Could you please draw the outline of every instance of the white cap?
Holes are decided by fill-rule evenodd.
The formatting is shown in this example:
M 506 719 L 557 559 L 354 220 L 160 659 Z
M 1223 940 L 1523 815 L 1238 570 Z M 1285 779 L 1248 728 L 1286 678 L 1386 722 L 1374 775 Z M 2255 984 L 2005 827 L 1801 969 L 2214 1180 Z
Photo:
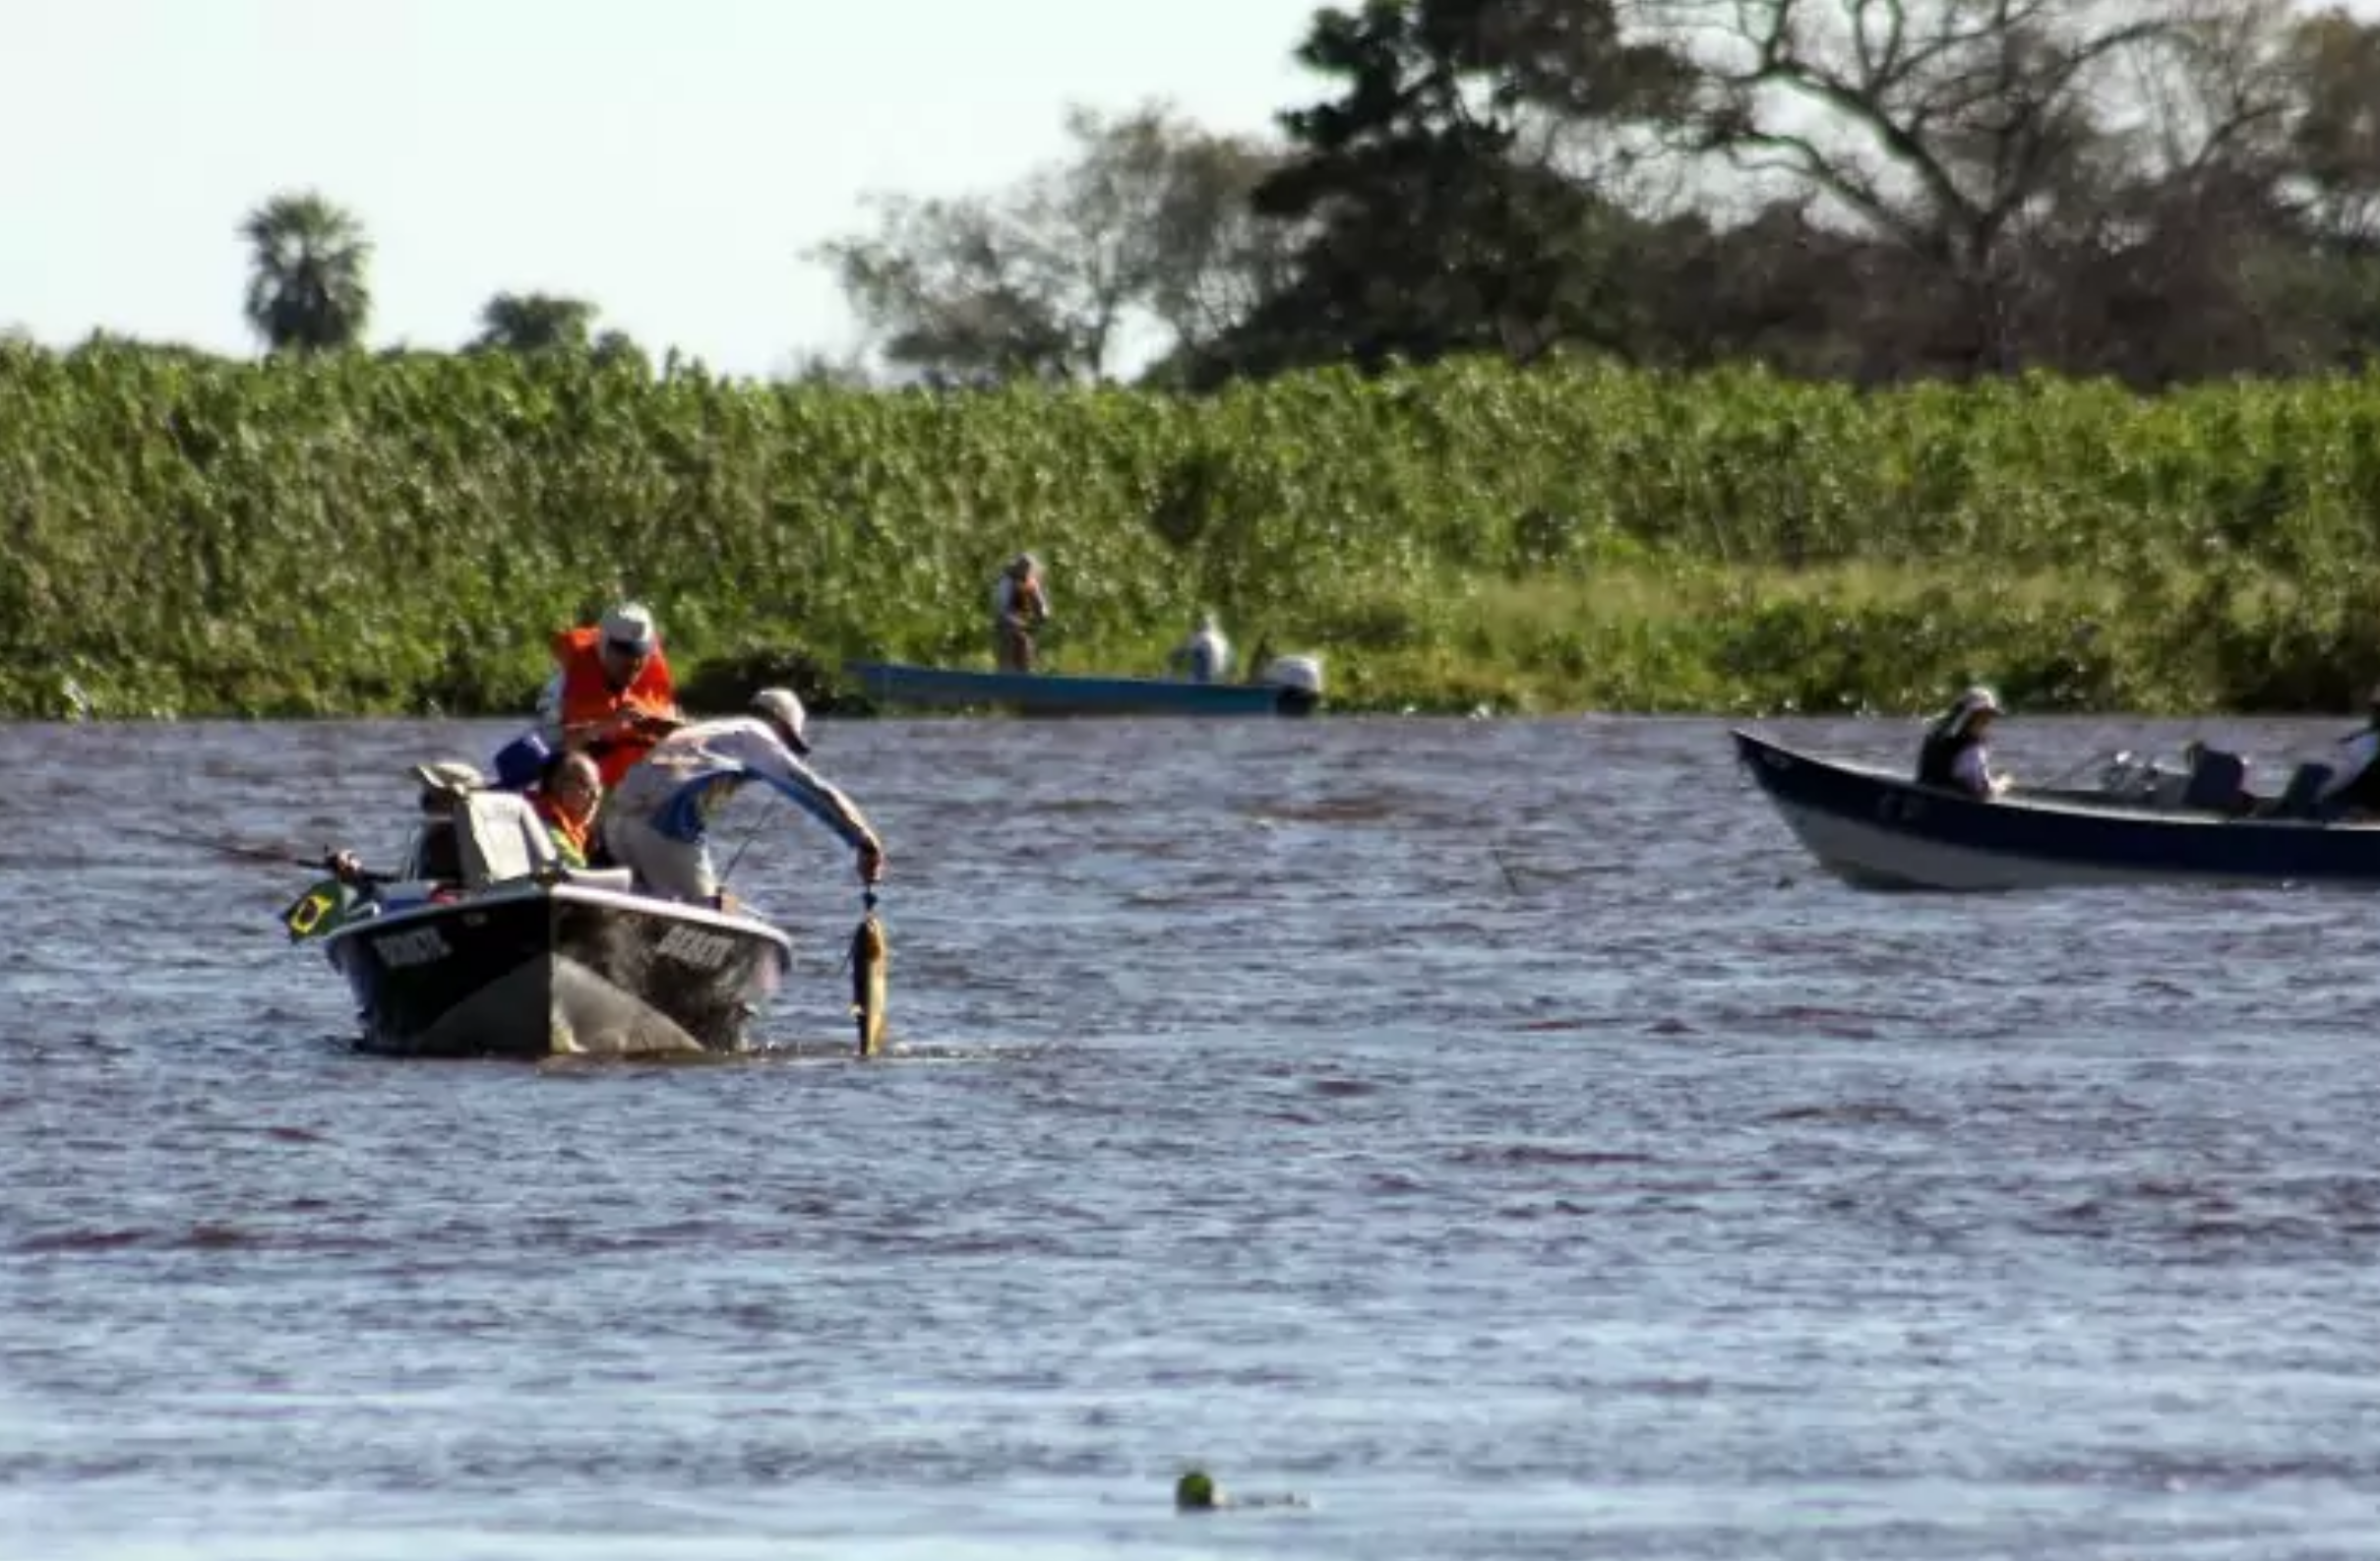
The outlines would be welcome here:
M 776 725 L 796 754 L 808 754 L 811 749 L 806 737 L 807 711 L 797 694 L 788 689 L 770 688 L 756 692 L 751 701 L 753 711 Z
M 1994 691 L 1983 685 L 1974 685 L 1965 690 L 1954 703 L 1945 728 L 1949 735 L 1956 737 L 1966 734 L 1981 716 L 2002 714 L 2003 709 Z
M 424 813 L 441 813 L 456 806 L 463 794 L 487 789 L 487 779 L 477 767 L 461 760 L 413 765 L 410 772 L 419 783 L 418 805 Z
M 642 654 L 650 653 L 657 636 L 654 619 L 649 610 L 638 603 L 630 602 L 616 605 L 603 616 L 601 632 L 604 643 Z
M 439 761 L 434 763 L 412 765 L 411 773 L 423 787 L 439 791 L 458 792 L 481 790 L 487 787 L 486 776 L 475 766 L 463 761 Z

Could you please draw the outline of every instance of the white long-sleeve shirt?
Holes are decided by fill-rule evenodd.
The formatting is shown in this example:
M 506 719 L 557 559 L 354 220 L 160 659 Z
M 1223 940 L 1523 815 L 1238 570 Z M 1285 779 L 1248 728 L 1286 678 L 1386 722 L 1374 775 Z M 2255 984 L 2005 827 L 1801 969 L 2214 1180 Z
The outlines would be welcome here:
M 1951 766 L 1952 774 L 1961 785 L 1979 797 L 1990 798 L 1997 789 L 1994 775 L 1989 767 L 1986 750 L 1983 744 L 1977 742 L 1961 750 L 1954 758 Z
M 1190 681 L 1197 683 L 1215 683 L 1228 676 L 1231 662 L 1231 648 L 1225 636 L 1217 630 L 1206 628 L 1195 631 L 1176 648 L 1171 657 L 1174 664 L 1188 664 Z
M 793 801 L 856 850 L 874 836 L 866 818 L 844 794 L 818 775 L 784 744 L 773 726 L 760 718 L 740 716 L 694 723 L 661 740 L 622 779 L 608 803 L 643 818 L 656 832 L 673 839 L 692 841 L 703 839 L 709 814 L 741 784 L 757 779 Z

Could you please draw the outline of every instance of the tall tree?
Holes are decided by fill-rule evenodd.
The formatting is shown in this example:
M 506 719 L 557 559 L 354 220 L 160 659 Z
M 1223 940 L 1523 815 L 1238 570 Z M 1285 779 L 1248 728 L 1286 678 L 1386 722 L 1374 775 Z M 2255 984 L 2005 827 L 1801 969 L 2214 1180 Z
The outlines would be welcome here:
M 360 341 L 368 323 L 372 301 L 367 272 L 372 247 L 355 215 L 312 191 L 278 194 L 248 215 L 240 230 L 251 246 L 251 271 L 245 306 L 247 319 L 272 350 L 318 351 L 352 347 Z
M 2114 193 L 2138 184 L 2143 147 L 2160 146 L 2171 169 L 2195 168 L 2270 108 L 2258 93 L 2227 98 L 2208 75 L 2191 101 L 2195 114 L 2155 122 L 2160 93 L 2144 88 L 2187 64 L 2249 0 L 1643 0 L 1643 12 L 1674 36 L 1694 39 L 1703 88 L 1680 144 L 1725 155 L 1737 168 L 1788 181 L 1904 252 L 1938 299 L 1932 328 L 1946 368 L 1998 373 L 2022 366 L 2022 313 L 2044 282 L 2030 268 L 2076 215 L 2111 211 Z
M 489 299 L 480 312 L 480 332 L 469 344 L 470 350 L 523 353 L 560 350 L 583 350 L 588 348 L 597 307 L 580 299 L 538 292 L 523 293 L 500 292 Z
M 1077 106 L 1067 115 L 1072 153 L 1001 193 L 943 200 L 873 196 L 876 231 L 821 244 L 811 257 L 831 267 L 845 295 L 890 364 L 941 381 L 971 383 L 1026 378 L 1063 382 L 1102 378 L 1116 370 L 1129 327 L 1145 318 L 1183 338 L 1208 334 L 1257 284 L 1277 254 L 1270 230 L 1250 221 L 1246 195 L 1269 164 L 1262 148 L 1201 132 L 1155 102 L 1111 119 Z
M 1257 213 L 1306 231 L 1292 281 L 1266 301 L 1214 358 L 1208 372 L 1260 372 L 1312 361 L 1428 360 L 1454 351 L 1492 351 L 1526 358 L 1566 340 L 1622 348 L 1633 333 L 1623 275 L 1643 228 L 1563 162 L 1562 129 L 1615 125 L 1666 111 L 1685 90 L 1684 62 L 1665 46 L 1624 42 L 1608 0 L 1369 0 L 1359 11 L 1320 10 L 1297 58 L 1339 86 L 1335 98 L 1281 115 L 1293 155 L 1253 193 Z
M 2380 24 L 2361 23 L 2343 9 L 2333 8 L 2301 21 L 2290 35 L 2288 60 L 2296 110 L 2289 132 L 2297 172 L 2307 190 L 2308 218 L 2313 231 L 2326 241 L 2362 254 L 2380 253 Z

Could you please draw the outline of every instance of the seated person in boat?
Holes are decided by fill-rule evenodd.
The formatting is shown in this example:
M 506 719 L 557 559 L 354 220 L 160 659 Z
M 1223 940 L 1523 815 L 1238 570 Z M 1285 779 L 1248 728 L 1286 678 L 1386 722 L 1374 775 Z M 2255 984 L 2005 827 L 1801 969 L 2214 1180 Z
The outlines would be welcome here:
M 562 630 L 553 636 L 551 648 L 556 667 L 538 701 L 540 733 L 550 748 L 583 750 L 595 760 L 602 785 L 614 786 L 661 735 L 682 721 L 671 671 L 650 610 L 632 602 L 611 607 L 598 624 Z
M 1169 656 L 1169 667 L 1184 668 L 1189 682 L 1202 684 L 1223 682 L 1228 676 L 1231 656 L 1229 643 L 1219 629 L 1216 615 L 1210 611 L 1200 614 L 1190 636 L 1174 649 Z
M 2365 724 L 2340 740 L 2341 757 L 2319 793 L 2318 805 L 2320 811 L 2333 817 L 2348 813 L 2371 814 L 2380 811 L 2380 687 L 2375 687 L 2368 695 Z
M 509 742 L 495 756 L 496 788 L 520 795 L 543 827 L 559 861 L 567 868 L 580 869 L 602 865 L 593 840 L 593 827 L 603 794 L 598 765 L 583 751 L 552 749 L 539 732 L 529 731 Z
M 416 802 L 421 818 L 412 859 L 401 876 L 439 883 L 459 883 L 463 877 L 460 844 L 456 833 L 456 814 L 462 796 L 487 787 L 486 778 L 473 766 L 462 762 L 448 761 L 415 766 L 413 772 L 420 786 Z M 354 852 L 342 849 L 326 854 L 326 866 L 341 882 L 366 886 L 376 875 L 366 870 Z
M 992 595 L 995 665 L 1002 671 L 1031 672 L 1035 657 L 1033 633 L 1049 618 L 1049 601 L 1046 583 L 1037 561 L 1031 553 L 1020 553 L 1011 560 L 995 582 Z
M 563 865 L 581 870 L 589 866 L 591 834 L 603 795 L 596 762 L 585 753 L 567 750 L 551 755 L 526 799 L 545 825 Z
M 2009 786 L 2009 778 L 1989 769 L 1986 743 L 1990 726 L 2003 709 L 1992 690 L 1981 685 L 1968 688 L 1927 732 L 1922 744 L 1915 779 L 1921 784 L 1961 791 L 1983 801 L 1999 796 Z
M 768 689 L 754 695 L 751 715 L 702 721 L 684 726 L 658 742 L 614 790 L 601 812 L 600 837 L 613 862 L 633 870 L 638 888 L 673 899 L 719 906 L 723 899 L 707 847 L 706 820 L 719 805 L 747 783 L 756 779 L 786 796 L 855 849 L 861 880 L 873 884 L 881 878 L 885 857 L 877 833 L 850 799 L 808 767 L 805 707 L 790 690 Z

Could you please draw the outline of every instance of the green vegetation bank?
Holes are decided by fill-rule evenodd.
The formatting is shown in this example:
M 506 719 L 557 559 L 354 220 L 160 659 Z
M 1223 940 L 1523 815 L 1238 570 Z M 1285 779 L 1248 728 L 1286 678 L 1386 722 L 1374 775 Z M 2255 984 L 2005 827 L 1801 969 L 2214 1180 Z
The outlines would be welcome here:
M 1991 677 L 2021 708 L 2331 709 L 2357 702 L 2380 664 L 2380 379 L 2218 384 L 2145 399 L 2108 384 L 2028 379 L 1869 391 L 1744 371 L 1676 377 L 1575 362 L 1528 370 L 1465 361 L 1373 379 L 1320 370 L 1193 399 L 1121 389 L 893 392 L 739 383 L 577 355 L 329 355 L 240 363 L 167 349 L 102 344 L 67 353 L 0 345 L 0 709 L 15 716 L 496 712 L 524 709 L 546 669 L 545 636 L 618 590 L 651 602 L 698 695 L 766 672 L 832 703 L 847 656 L 988 666 L 986 592 L 1002 559 L 1028 547 L 1048 561 L 1060 623 L 1046 643 L 1054 670 L 1154 671 L 1200 605 L 1216 606 L 1240 648 L 1322 654 L 1337 708 L 1721 710 L 1926 709 L 1967 677 Z

